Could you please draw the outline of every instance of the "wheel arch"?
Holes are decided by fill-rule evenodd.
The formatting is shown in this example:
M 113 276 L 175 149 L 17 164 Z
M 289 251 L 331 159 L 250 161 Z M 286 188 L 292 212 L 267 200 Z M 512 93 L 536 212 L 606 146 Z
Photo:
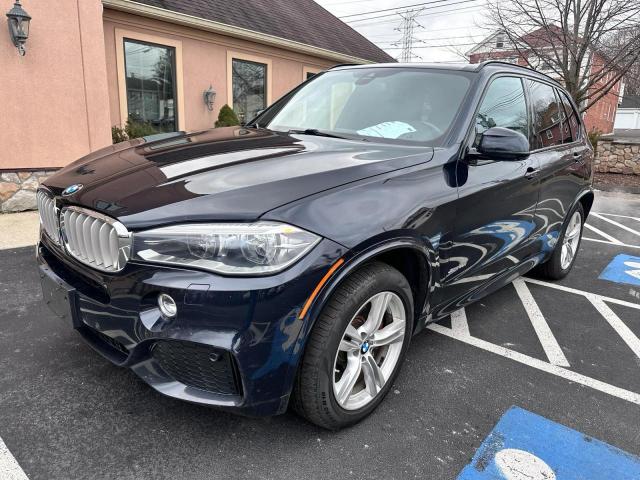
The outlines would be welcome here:
M 585 222 L 591 209 L 595 199 L 595 195 L 592 189 L 588 187 L 588 189 L 583 190 L 578 194 L 568 210 L 567 211 L 565 217 L 562 222 L 562 227 L 561 231 L 566 227 L 570 219 L 570 215 L 578 205 L 582 205 L 585 216 L 582 222 Z
M 411 258 L 418 259 L 418 264 L 424 269 L 424 273 L 419 275 L 420 281 L 418 285 L 412 284 L 412 279 L 408 278 L 414 297 L 414 331 L 419 319 L 438 278 L 434 278 L 432 266 L 436 264 L 435 250 L 422 239 L 408 237 L 388 240 L 360 250 L 356 250 L 343 257 L 344 262 L 322 288 L 304 317 L 303 324 L 297 338 L 298 349 L 292 361 L 287 374 L 287 393 L 291 393 L 299 369 L 300 363 L 306 349 L 307 341 L 319 315 L 331 296 L 350 274 L 359 268 L 373 261 L 382 261 L 398 269 L 403 275 L 407 275 L 403 270 L 410 268 Z M 282 411 L 286 409 L 289 399 L 287 395 L 282 405 Z M 420 297 L 420 291 L 425 293 Z
M 412 238 L 391 240 L 374 246 L 345 259 L 344 264 L 325 286 L 314 302 L 308 313 L 308 321 L 305 327 L 305 334 L 309 333 L 322 309 L 333 293 L 351 273 L 365 265 L 374 261 L 379 261 L 395 268 L 403 274 L 409 283 L 412 291 L 414 304 L 413 320 L 415 328 L 427 302 L 435 280 L 431 266 L 435 261 L 434 249 Z
M 593 205 L 595 198 L 595 193 L 590 189 L 585 191 L 578 197 L 577 201 L 581 203 L 585 214 L 585 221 Z

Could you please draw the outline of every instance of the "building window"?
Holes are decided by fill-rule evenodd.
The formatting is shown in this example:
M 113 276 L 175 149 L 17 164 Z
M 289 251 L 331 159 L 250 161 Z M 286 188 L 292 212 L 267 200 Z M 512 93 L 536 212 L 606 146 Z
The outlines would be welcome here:
M 303 82 L 312 78 L 322 71 L 321 69 L 314 67 L 308 66 L 304 66 L 303 69 L 303 76 L 302 80 Z
M 159 132 L 170 132 L 178 130 L 177 113 L 176 70 L 176 48 L 172 47 L 124 38 L 124 59 L 126 90 L 127 118 L 131 122 L 147 124 Z
M 267 64 L 235 58 L 232 61 L 232 76 L 233 108 L 241 121 L 249 121 L 255 117 L 260 111 L 266 108 L 267 104 L 267 77 L 268 73 Z
M 495 46 L 497 48 L 503 48 L 505 39 L 504 34 L 499 34 L 498 36 L 497 34 Z

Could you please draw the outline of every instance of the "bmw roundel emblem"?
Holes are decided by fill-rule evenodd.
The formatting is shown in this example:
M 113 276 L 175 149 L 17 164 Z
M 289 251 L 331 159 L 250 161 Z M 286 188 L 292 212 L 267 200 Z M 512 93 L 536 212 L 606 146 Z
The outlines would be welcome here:
M 63 196 L 69 196 L 74 194 L 83 188 L 83 184 L 75 184 L 68 186 L 62 193 Z

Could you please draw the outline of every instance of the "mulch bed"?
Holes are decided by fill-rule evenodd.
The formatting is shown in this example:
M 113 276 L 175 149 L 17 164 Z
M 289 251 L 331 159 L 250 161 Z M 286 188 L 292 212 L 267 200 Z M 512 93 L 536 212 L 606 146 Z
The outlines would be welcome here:
M 594 173 L 594 188 L 607 191 L 615 191 L 640 194 L 640 175 L 630 175 L 606 173 Z

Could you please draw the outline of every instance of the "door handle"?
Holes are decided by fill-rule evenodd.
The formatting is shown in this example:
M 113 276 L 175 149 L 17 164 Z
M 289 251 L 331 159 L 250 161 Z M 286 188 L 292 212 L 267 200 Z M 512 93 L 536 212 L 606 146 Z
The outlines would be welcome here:
M 574 152 L 573 155 L 574 162 L 578 163 L 578 162 L 582 161 L 583 157 L 583 154 L 580 152 Z
M 532 167 L 528 167 L 526 171 L 525 177 L 528 179 L 532 179 L 536 177 L 537 177 L 540 172 L 540 170 L 536 168 Z

